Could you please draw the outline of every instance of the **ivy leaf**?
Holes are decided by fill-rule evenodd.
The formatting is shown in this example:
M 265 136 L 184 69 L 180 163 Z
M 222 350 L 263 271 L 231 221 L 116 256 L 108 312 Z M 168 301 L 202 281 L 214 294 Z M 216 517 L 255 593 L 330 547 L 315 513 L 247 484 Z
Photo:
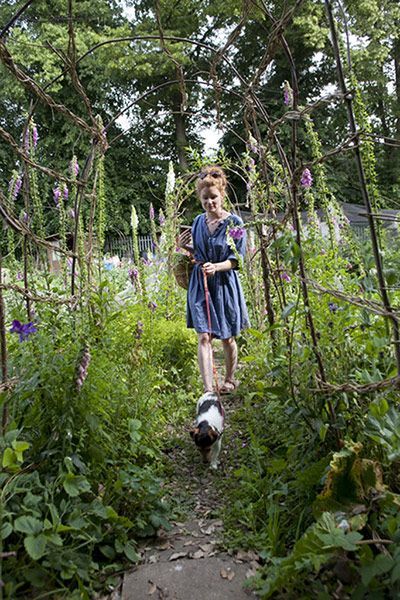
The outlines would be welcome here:
M 25 515 L 15 519 L 14 523 L 14 527 L 15 531 L 16 531 L 32 535 L 40 533 L 43 529 L 43 523 L 38 519 L 31 516 Z
M 37 560 L 44 556 L 46 550 L 46 546 L 47 540 L 45 535 L 40 534 L 36 536 L 28 535 L 24 540 L 24 545 L 26 550 L 29 555 L 33 560 Z
M 68 473 L 65 477 L 63 484 L 63 486 L 68 495 L 72 497 L 77 497 L 81 493 L 90 491 L 90 485 L 88 481 L 84 476 L 80 475 L 78 476 L 71 473 Z

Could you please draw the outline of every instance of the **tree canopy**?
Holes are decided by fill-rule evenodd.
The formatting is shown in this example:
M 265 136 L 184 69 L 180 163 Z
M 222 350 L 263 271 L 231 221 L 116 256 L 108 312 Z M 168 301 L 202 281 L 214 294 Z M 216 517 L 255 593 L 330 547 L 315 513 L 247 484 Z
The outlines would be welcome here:
M 78 59 L 78 77 L 94 111 L 106 124 L 123 110 L 125 116 L 113 122 L 107 131 L 108 139 L 118 138 L 109 148 L 106 160 L 108 229 L 128 233 L 130 204 L 136 204 L 144 229 L 150 202 L 157 208 L 161 206 L 168 160 L 177 163 L 182 173 L 191 171 L 189 147 L 203 153 L 202 129 L 217 124 L 224 134 L 220 143 L 226 154 L 235 159 L 245 148 L 246 95 L 250 89 L 262 102 L 272 121 L 282 116 L 283 83 L 291 78 L 290 64 L 281 42 L 269 47 L 269 39 L 284 12 L 294 8 L 284 28 L 284 36 L 295 63 L 300 91 L 299 104 L 306 104 L 322 97 L 338 87 L 323 4 L 314 0 L 287 3 L 280 0 L 268 3 L 246 0 L 184 0 L 171 5 L 167 0 L 128 2 L 113 0 L 98 0 L 95 12 L 89 0 L 72 4 L 71 17 L 74 30 L 75 48 L 70 45 L 68 3 L 61 0 L 51 3 L 38 0 L 29 7 L 7 32 L 5 42 L 14 62 L 59 102 L 82 118 L 87 120 L 87 106 L 72 84 L 67 65 L 71 51 Z M 400 139 L 400 47 L 399 32 L 400 8 L 395 0 L 347 0 L 335 9 L 345 60 L 346 56 L 346 31 L 349 36 L 351 69 L 359 83 L 367 110 L 373 136 L 390 139 Z M 40 125 L 40 161 L 64 172 L 73 153 L 82 161 L 88 141 L 75 125 L 40 101 L 15 79 L 2 62 L 0 69 L 3 87 L 0 103 L 0 125 L 19 142 L 30 106 L 35 102 L 35 121 Z M 397 141 L 387 145 L 377 142 L 378 174 L 382 203 L 387 206 L 397 206 L 400 187 L 400 154 Z M 312 115 L 324 147 L 328 148 L 340 143 L 346 133 L 347 123 L 344 108 L 332 100 Z M 358 202 L 358 186 L 347 157 L 340 156 L 329 162 L 328 173 L 342 200 Z M 4 187 L 16 163 L 16 157 L 3 137 L 0 141 L 0 171 Z M 19 1 L 0 6 L 1 23 L 7 23 L 20 7 Z M 305 160 L 309 151 L 305 135 L 302 144 Z M 266 125 L 259 121 L 260 135 L 266 135 Z M 42 193 L 49 196 L 49 184 L 44 182 Z

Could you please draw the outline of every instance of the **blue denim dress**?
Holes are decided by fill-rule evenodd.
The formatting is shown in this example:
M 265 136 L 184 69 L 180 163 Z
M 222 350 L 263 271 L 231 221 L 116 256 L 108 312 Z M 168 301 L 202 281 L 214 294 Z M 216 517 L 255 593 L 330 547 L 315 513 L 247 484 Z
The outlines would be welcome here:
M 238 273 L 235 269 L 217 273 L 207 278 L 211 321 L 211 332 L 208 323 L 203 276 L 202 263 L 209 262 L 216 263 L 230 259 L 238 261 L 227 240 L 227 230 L 233 227 L 243 226 L 243 221 L 236 215 L 232 214 L 222 221 L 212 235 L 209 231 L 205 219 L 206 215 L 202 214 L 195 218 L 192 227 L 192 236 L 194 248 L 194 256 L 197 262 L 192 272 L 189 284 L 187 299 L 187 326 L 194 329 L 199 333 L 207 332 L 219 339 L 227 339 L 238 334 L 241 330 L 249 326 L 249 321 L 247 309 Z M 240 239 L 233 241 L 240 255 L 244 257 L 246 246 L 246 234 Z

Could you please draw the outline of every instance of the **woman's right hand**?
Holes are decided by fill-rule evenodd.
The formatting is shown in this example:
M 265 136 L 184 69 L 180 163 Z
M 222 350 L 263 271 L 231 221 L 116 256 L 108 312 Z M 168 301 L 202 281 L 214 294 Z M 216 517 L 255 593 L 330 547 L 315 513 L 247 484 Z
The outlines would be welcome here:
M 178 236 L 178 246 L 187 250 L 191 252 L 193 252 L 193 245 L 192 241 L 191 230 L 189 229 L 184 231 Z

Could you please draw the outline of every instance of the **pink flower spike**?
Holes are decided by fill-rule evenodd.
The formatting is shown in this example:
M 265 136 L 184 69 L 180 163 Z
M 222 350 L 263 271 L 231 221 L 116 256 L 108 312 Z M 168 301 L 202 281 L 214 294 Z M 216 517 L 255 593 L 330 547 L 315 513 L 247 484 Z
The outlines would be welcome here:
M 229 231 L 229 235 L 232 239 L 236 240 L 240 240 L 245 234 L 245 229 L 242 227 L 238 227 L 234 228 L 231 228 Z
M 313 180 L 310 170 L 306 167 L 303 171 L 300 181 L 301 186 L 305 188 L 309 188 L 312 186 Z
M 289 274 L 288 273 L 284 271 L 285 272 L 282 272 L 280 276 L 282 280 L 286 281 L 287 282 L 291 282 L 291 278 Z
M 59 206 L 59 202 L 61 195 L 61 191 L 59 187 L 57 185 L 53 190 L 53 198 L 55 203 L 57 207 Z
M 32 136 L 33 144 L 34 148 L 36 148 L 38 141 L 38 132 L 37 127 L 38 126 L 34 125 L 32 131 Z

